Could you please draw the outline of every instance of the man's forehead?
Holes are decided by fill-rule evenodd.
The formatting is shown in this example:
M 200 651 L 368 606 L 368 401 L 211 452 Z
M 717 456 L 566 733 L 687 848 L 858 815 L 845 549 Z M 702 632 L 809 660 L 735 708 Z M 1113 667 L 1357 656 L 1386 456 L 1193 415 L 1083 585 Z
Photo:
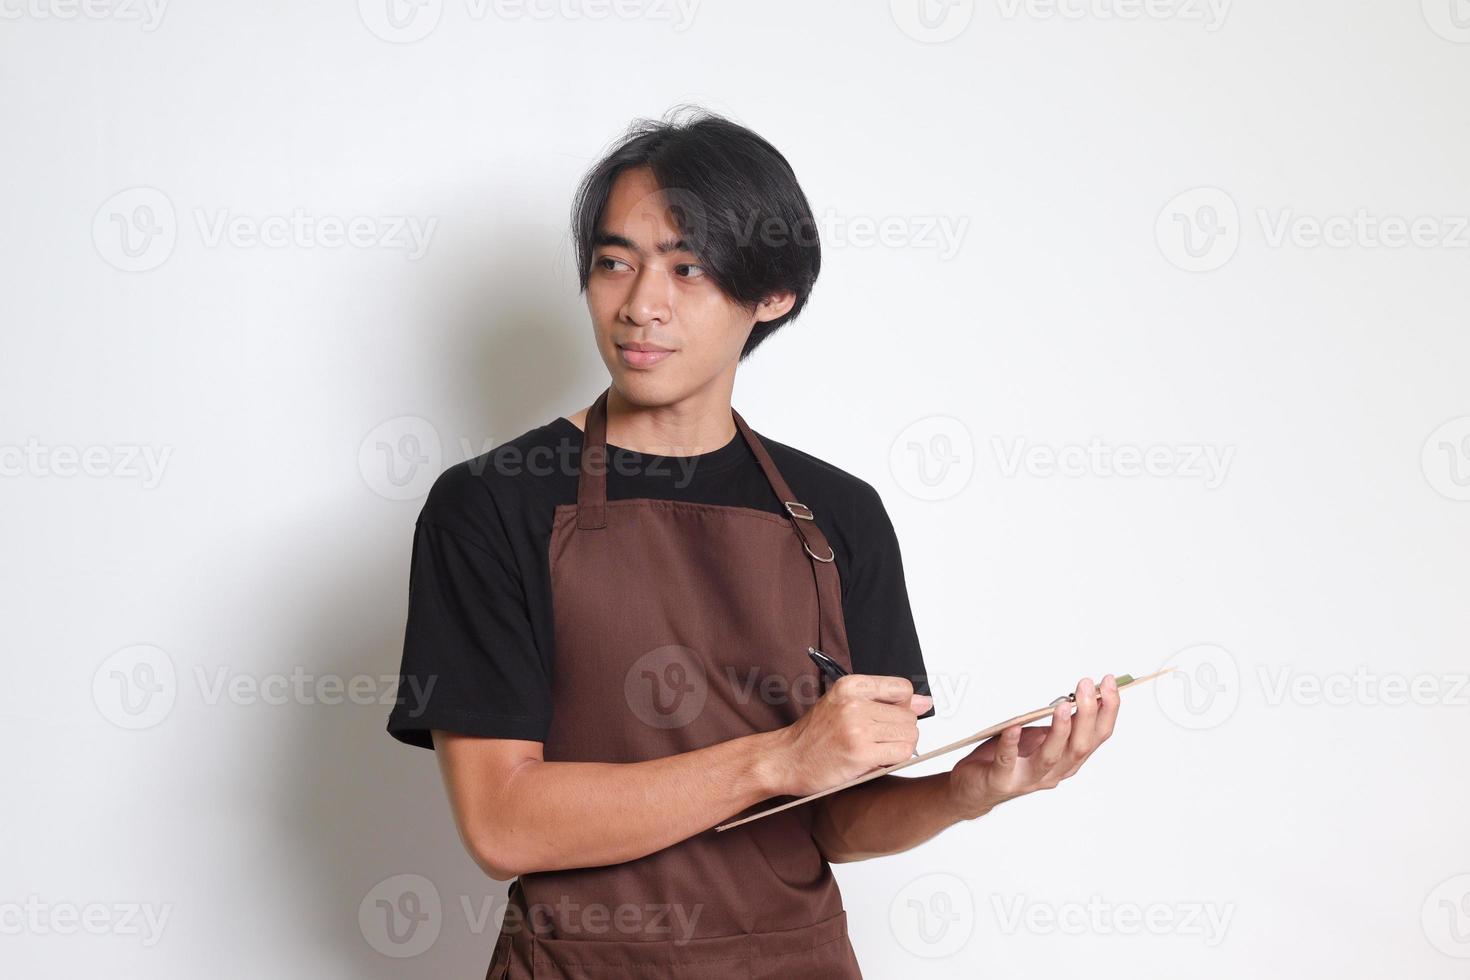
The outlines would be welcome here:
M 687 250 L 681 231 L 675 220 L 668 197 L 645 169 L 624 172 L 616 181 L 600 216 L 596 237 L 598 244 L 613 244 L 632 247 L 644 252 L 663 252 Z

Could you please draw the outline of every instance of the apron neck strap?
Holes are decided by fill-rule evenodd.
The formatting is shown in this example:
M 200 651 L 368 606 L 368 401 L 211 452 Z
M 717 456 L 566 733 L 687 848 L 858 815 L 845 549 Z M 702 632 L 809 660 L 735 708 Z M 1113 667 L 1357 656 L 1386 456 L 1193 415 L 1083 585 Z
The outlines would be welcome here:
M 580 530 L 606 527 L 607 473 L 606 412 L 610 387 L 605 389 L 589 409 L 585 424 L 579 476 L 577 525 Z M 817 562 L 831 563 L 835 554 L 815 521 L 811 508 L 799 501 L 779 471 L 765 446 L 736 410 L 731 410 L 737 429 L 750 448 L 771 488 L 785 509 L 808 554 Z

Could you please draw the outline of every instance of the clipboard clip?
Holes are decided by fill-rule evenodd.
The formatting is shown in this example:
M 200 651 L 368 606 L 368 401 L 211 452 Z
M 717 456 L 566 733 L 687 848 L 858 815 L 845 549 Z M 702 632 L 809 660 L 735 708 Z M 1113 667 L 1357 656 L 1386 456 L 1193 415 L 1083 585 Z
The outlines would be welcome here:
M 1064 701 L 1075 703 L 1076 699 L 1075 691 L 1053 699 L 1048 703 L 1048 707 L 1053 707 Z M 1120 688 L 1132 682 L 1135 679 L 1129 674 L 1115 675 L 1115 685 Z

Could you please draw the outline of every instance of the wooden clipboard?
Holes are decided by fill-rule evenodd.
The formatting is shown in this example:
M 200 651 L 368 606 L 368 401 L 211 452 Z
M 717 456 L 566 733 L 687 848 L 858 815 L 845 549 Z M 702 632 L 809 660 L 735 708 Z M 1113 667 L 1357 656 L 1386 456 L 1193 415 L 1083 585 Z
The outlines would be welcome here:
M 881 767 L 832 787 L 718 826 L 714 830 L 723 831 L 780 812 L 932 759 L 991 737 L 1015 725 L 1025 725 L 1052 715 L 1054 703 L 1045 707 L 1039 708 L 991 726 L 979 732 L 891 766 Z M 1173 666 L 1139 677 L 1124 675 L 1116 679 L 1120 693 L 1174 670 Z

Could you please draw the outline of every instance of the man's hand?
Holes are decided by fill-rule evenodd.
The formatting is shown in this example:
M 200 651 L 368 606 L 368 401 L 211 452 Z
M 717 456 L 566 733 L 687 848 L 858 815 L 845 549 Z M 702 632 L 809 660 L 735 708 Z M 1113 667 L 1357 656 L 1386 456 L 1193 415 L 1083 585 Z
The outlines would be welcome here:
M 1088 678 L 1081 679 L 1075 691 L 1075 717 L 1072 702 L 1063 701 L 1055 707 L 1049 727 L 1011 727 L 981 744 L 955 766 L 950 775 L 950 789 L 962 811 L 970 818 L 981 815 L 1000 803 L 1041 789 L 1050 789 L 1077 772 L 1098 746 L 1112 734 L 1121 700 L 1112 674 L 1107 675 L 1099 688 Z
M 796 722 L 781 731 L 782 738 L 773 759 L 778 795 L 804 796 L 831 787 L 880 767 L 904 761 L 912 757 L 918 738 L 917 717 L 932 706 L 932 696 L 914 694 L 912 683 L 906 678 L 881 675 L 848 674 L 838 679 L 814 706 Z

